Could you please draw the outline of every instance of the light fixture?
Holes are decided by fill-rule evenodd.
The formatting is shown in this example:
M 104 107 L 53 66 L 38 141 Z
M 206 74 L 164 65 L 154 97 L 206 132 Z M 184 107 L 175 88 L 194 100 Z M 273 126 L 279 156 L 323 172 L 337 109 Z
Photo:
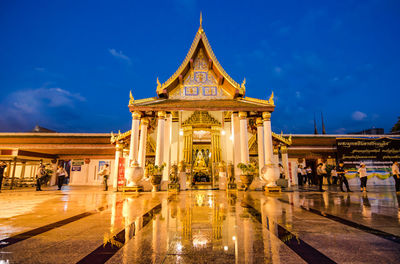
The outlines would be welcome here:
M 228 246 L 224 246 L 224 251 L 228 251 Z
M 179 131 L 179 135 L 182 136 L 183 136 L 183 130 L 181 128 Z
M 236 240 L 236 236 L 233 236 L 232 239 L 234 242 Z
M 221 133 L 221 135 L 225 135 L 226 134 L 225 130 L 222 130 Z

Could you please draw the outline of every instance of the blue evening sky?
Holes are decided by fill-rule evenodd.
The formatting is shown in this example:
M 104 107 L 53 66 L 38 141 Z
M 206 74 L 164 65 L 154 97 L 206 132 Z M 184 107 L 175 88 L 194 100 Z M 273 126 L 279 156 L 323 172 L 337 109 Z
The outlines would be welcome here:
M 314 113 L 320 130 L 320 116 L 323 111 L 327 133 L 346 133 L 374 127 L 384 128 L 387 133 L 400 115 L 399 107 L 400 67 L 400 1 L 372 0 L 348 1 L 207 1 L 185 0 L 163 1 L 34 1 L 1 0 L 0 7 L 0 131 L 30 131 L 36 124 L 61 132 L 106 132 L 129 129 L 131 118 L 127 107 L 130 89 L 136 99 L 155 96 L 157 75 L 162 83 L 174 73 L 185 57 L 199 25 L 199 12 L 203 11 L 203 26 L 216 56 L 229 75 L 239 83 L 246 77 L 246 96 L 267 99 L 274 90 L 277 107 L 271 118 L 274 132 L 295 133 L 313 133 Z

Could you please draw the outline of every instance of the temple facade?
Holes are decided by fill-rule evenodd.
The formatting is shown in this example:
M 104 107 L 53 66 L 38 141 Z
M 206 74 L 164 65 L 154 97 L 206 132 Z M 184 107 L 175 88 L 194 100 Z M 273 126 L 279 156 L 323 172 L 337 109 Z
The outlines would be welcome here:
M 216 58 L 201 24 L 186 57 L 175 73 L 165 83 L 160 83 L 157 77 L 156 97 L 136 100 L 130 92 L 129 109 L 132 114 L 132 127 L 130 131 L 111 136 L 111 141 L 116 147 L 114 173 L 117 174 L 122 162 L 125 169 L 132 166 L 141 167 L 144 172 L 149 164 L 159 165 L 166 164 L 163 174 L 161 188 L 165 188 L 171 168 L 174 164 L 185 164 L 186 181 L 194 186 L 207 186 L 211 188 L 226 188 L 226 177 L 219 173 L 227 168 L 234 168 L 236 182 L 240 183 L 238 163 L 253 163 L 258 169 L 253 188 L 261 188 L 266 184 L 274 185 L 279 176 L 278 162 L 282 164 L 284 171 L 289 172 L 287 146 L 291 144 L 291 138 L 275 134 L 271 130 L 271 116 L 275 107 L 272 90 L 268 100 L 246 97 L 246 80 L 240 84 L 232 79 L 225 71 Z M 117 187 L 118 179 L 114 176 L 113 186 Z

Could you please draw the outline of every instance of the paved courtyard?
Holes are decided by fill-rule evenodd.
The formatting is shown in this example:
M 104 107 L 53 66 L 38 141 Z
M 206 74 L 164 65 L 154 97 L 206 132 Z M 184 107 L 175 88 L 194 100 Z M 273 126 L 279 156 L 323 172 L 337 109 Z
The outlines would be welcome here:
M 131 194 L 116 193 L 112 191 L 104 192 L 98 187 L 66 187 L 62 192 L 50 187 L 41 192 L 25 189 L 12 191 L 6 190 L 0 193 L 0 263 L 400 263 L 400 195 L 395 193 L 392 188 L 376 187 L 363 194 L 358 191 L 351 193 L 339 192 L 335 189 L 320 193 L 308 188 L 267 195 L 262 192 L 235 192 L 200 190 L 170 194 L 166 192 Z

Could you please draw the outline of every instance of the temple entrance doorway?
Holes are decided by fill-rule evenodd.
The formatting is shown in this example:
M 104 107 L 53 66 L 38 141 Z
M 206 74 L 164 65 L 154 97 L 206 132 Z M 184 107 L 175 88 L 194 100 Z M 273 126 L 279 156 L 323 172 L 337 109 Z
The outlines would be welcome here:
M 212 180 L 211 147 L 211 143 L 207 144 L 193 144 L 193 150 L 192 179 L 192 186 L 196 188 L 212 188 Z
M 221 159 L 220 135 L 221 131 L 221 123 L 217 120 L 207 111 L 194 111 L 192 115 L 186 120 L 182 124 L 184 139 L 184 160 L 190 167 L 190 181 L 192 189 L 214 189 L 214 187 L 218 182 L 216 170 Z

